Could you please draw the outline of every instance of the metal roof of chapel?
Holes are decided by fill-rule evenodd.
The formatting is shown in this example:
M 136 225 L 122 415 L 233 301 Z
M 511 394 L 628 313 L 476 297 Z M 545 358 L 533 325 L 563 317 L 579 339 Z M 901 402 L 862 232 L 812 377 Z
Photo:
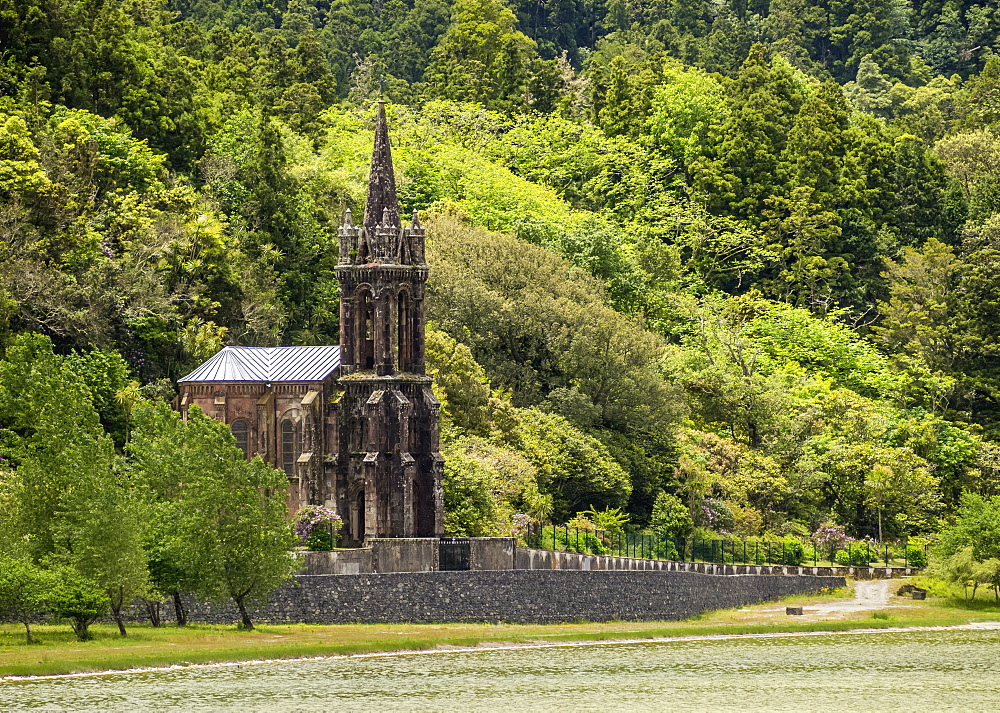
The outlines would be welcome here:
M 340 365 L 340 346 L 248 347 L 243 346 L 227 346 L 192 372 L 179 379 L 177 383 L 192 382 L 290 382 L 322 381 L 329 377 Z

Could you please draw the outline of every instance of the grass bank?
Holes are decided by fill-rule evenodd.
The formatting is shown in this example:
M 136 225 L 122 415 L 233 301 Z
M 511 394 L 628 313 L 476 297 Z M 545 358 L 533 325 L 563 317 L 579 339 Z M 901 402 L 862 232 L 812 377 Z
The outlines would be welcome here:
M 787 617 L 781 602 L 715 612 L 681 622 L 582 622 L 548 625 L 479 624 L 313 625 L 263 625 L 251 632 L 237 630 L 234 626 L 192 625 L 187 627 L 132 625 L 126 638 L 119 637 L 115 626 L 93 626 L 94 640 L 78 643 L 66 626 L 48 625 L 33 628 L 40 643 L 25 645 L 22 626 L 0 625 L 0 676 L 49 675 L 205 663 L 428 650 L 496 644 L 524 645 L 694 636 L 826 631 L 843 631 L 866 628 L 961 625 L 976 621 L 1000 621 L 1000 607 L 961 608 L 949 598 L 932 598 L 922 603 L 895 598 L 884 611 L 810 615 L 807 607 L 850 598 L 850 591 L 837 591 L 823 595 L 788 599 L 807 608 L 806 617 Z

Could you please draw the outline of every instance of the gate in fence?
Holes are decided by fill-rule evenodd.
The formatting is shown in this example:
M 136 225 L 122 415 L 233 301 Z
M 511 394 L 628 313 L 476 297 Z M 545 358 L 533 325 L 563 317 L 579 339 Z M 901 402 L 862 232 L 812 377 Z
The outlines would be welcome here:
M 471 546 L 468 538 L 441 538 L 439 542 L 439 569 L 443 571 L 462 571 L 470 569 L 470 554 Z

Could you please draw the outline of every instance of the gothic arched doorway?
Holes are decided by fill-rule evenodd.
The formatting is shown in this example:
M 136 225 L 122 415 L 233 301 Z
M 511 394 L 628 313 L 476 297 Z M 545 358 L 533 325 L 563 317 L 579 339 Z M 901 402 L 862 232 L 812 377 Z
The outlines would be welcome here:
M 362 488 L 357 494 L 354 509 L 354 515 L 353 519 L 354 527 L 354 538 L 357 542 L 362 543 L 365 536 L 365 492 Z

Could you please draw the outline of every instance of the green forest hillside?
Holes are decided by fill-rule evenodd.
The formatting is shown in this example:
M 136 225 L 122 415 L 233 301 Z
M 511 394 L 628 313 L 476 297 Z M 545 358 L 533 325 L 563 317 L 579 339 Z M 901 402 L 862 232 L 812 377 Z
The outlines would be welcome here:
M 224 346 L 337 343 L 336 229 L 345 208 L 362 211 L 375 99 L 386 98 L 403 212 L 417 210 L 429 231 L 429 359 L 444 406 L 447 527 L 457 535 L 508 535 L 516 513 L 551 522 L 651 528 L 662 534 L 806 535 L 833 522 L 854 537 L 919 537 L 938 531 L 968 492 L 991 497 L 1000 489 L 1000 60 L 1000 6 L 993 2 L 771 0 L 764 2 L 542 0 L 506 5 L 499 0 L 172 0 L 0 0 L 0 347 L 0 449 L 8 482 L 40 445 L 25 403 L 53 404 L 84 387 L 99 418 L 87 438 L 110 437 L 109 470 L 127 487 L 137 458 L 129 444 L 139 404 L 173 398 L 173 381 Z M 26 353 L 60 364 L 60 378 L 26 387 Z

